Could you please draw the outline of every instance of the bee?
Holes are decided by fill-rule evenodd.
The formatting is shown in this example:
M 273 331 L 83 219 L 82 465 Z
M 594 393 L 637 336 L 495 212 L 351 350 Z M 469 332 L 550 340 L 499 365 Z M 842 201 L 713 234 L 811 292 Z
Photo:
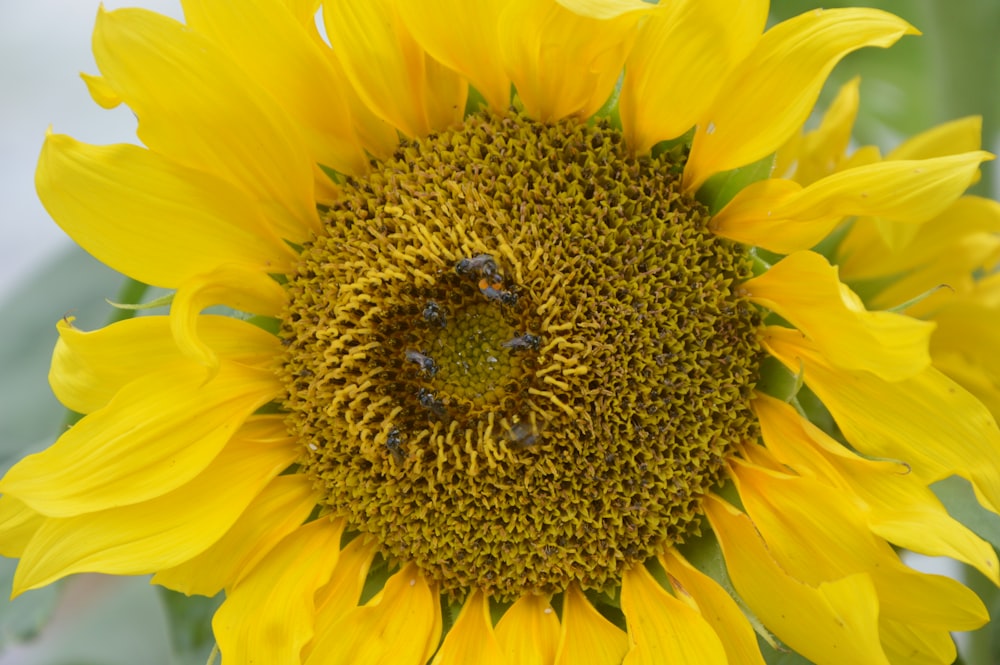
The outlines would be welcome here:
M 462 258 L 455 266 L 455 272 L 460 276 L 473 276 L 481 278 L 492 284 L 502 284 L 504 280 L 493 257 L 488 254 L 480 254 L 472 258 Z
M 512 351 L 530 350 L 535 351 L 539 349 L 541 341 L 539 337 L 529 333 L 525 333 L 501 344 L 501 346 Z
M 490 283 L 485 278 L 480 280 L 478 286 L 480 291 L 488 300 L 498 302 L 502 305 L 512 307 L 517 304 L 519 296 L 515 291 L 502 289 L 500 283 Z
M 391 454 L 397 463 L 401 463 L 404 457 L 402 448 L 403 438 L 398 428 L 392 427 L 387 437 L 385 445 L 390 454 Z
M 429 300 L 422 312 L 422 317 L 426 323 L 442 327 L 446 327 L 446 317 L 444 309 L 435 300 Z
M 538 431 L 532 422 L 526 420 L 522 420 L 512 425 L 508 432 L 508 435 L 512 443 L 518 448 L 529 448 L 535 445 L 538 441 Z
M 417 393 L 418 401 L 422 407 L 426 409 L 435 415 L 441 417 L 445 415 L 446 411 L 444 403 L 440 400 L 430 391 L 424 388 L 420 388 Z
M 429 377 L 433 377 L 437 373 L 438 368 L 434 360 L 428 356 L 414 350 L 405 350 L 405 357 L 406 361 L 414 363 L 419 366 L 421 371 L 428 375 Z

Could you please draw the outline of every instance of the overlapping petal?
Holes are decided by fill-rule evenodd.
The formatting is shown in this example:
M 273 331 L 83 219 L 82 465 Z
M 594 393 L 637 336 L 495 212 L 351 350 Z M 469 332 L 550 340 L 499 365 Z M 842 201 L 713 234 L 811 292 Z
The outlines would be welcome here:
M 887 312 L 868 312 L 856 294 L 840 282 L 837 270 L 820 255 L 806 250 L 790 254 L 763 273 L 742 285 L 751 301 L 775 312 L 798 328 L 833 365 L 848 369 L 867 370 L 887 380 L 898 380 L 918 373 L 930 365 L 929 342 L 934 324 Z
M 849 662 L 889 665 L 880 645 L 878 630 L 878 599 L 870 576 L 860 573 L 812 587 L 792 577 L 772 558 L 749 518 L 717 497 L 709 496 L 705 503 L 705 510 L 724 553 L 727 570 L 736 590 L 755 615 L 789 647 L 818 665 L 840 665 Z
M 433 654 L 439 642 L 442 622 L 440 604 L 435 586 L 420 573 L 414 564 L 407 564 L 404 568 L 390 577 L 381 591 L 365 605 L 351 609 L 320 639 L 313 646 L 310 657 L 304 665 L 324 664 L 335 665 L 347 665 L 355 663 L 394 663 L 400 665 L 424 665 Z
M 17 558 L 21 557 L 31 538 L 47 519 L 14 497 L 7 495 L 0 497 L 0 556 Z
M 922 160 L 885 161 L 841 171 L 803 188 L 790 180 L 764 180 L 746 187 L 712 219 L 710 226 L 717 234 L 746 244 L 759 246 L 778 253 L 787 253 L 810 248 L 831 232 L 847 215 L 873 215 L 903 222 L 917 223 L 924 222 L 941 213 L 962 194 L 972 181 L 981 163 L 993 157 L 988 152 L 976 151 L 958 155 Z
M 228 591 L 226 599 L 214 615 L 212 627 L 223 658 L 228 665 L 250 665 L 254 663 L 299 663 L 298 653 L 313 636 L 316 591 L 327 582 L 338 559 L 343 523 L 322 517 L 297 529 L 273 549 L 235 588 Z
M 239 583 L 246 574 L 283 539 L 302 525 L 315 506 L 317 497 L 310 479 L 303 474 L 290 474 L 277 477 L 252 500 L 232 527 L 212 545 L 201 553 L 176 566 L 160 568 L 151 581 L 188 595 L 198 594 L 210 597 Z
M 779 150 L 776 160 L 775 173 L 776 177 L 787 177 L 784 160 L 795 162 L 793 179 L 804 187 L 817 180 L 841 169 L 847 160 L 852 131 L 857 114 L 860 101 L 860 77 L 855 77 L 840 88 L 836 97 L 824 114 L 820 125 L 814 130 L 803 135 L 793 147 L 787 144 Z M 968 149 L 979 149 L 978 145 Z
M 475 590 L 470 594 L 450 631 L 447 634 L 431 665 L 464 665 L 468 663 L 475 663 L 483 665 L 512 665 L 521 661 L 510 660 L 501 648 L 492 624 L 488 597 L 479 590 Z
M 427 55 L 410 33 L 391 0 L 372 0 L 364 3 L 342 2 L 324 3 L 323 19 L 332 48 L 352 86 L 373 112 L 408 136 L 420 137 L 460 122 L 464 114 L 467 87 L 458 75 Z
M 106 406 L 90 414 L 60 437 L 50 448 L 20 460 L 0 482 L 0 492 L 15 496 L 40 513 L 55 517 L 68 517 L 142 502 L 172 491 L 202 472 L 247 418 L 280 391 L 280 385 L 272 372 L 224 362 L 215 377 L 206 383 L 204 369 L 182 363 L 142 377 L 123 387 Z
M 172 300 L 169 318 L 171 330 L 175 341 L 183 354 L 197 362 L 216 371 L 221 360 L 208 339 L 203 338 L 199 329 L 199 321 L 202 310 L 212 305 L 223 304 L 239 311 L 254 314 L 276 316 L 280 314 L 285 306 L 286 296 L 284 288 L 268 274 L 250 270 L 238 264 L 227 264 L 207 273 L 196 275 L 182 284 Z
M 494 110 L 502 112 L 510 106 L 511 82 L 503 66 L 497 27 L 507 0 L 482 0 L 476 3 L 463 0 L 397 0 L 396 5 L 398 12 L 413 36 L 430 56 L 463 76 L 480 92 Z
M 753 464 L 736 461 L 731 467 L 745 510 L 768 546 L 768 550 L 783 569 L 796 578 L 812 586 L 841 579 L 857 573 L 865 573 L 870 576 L 879 599 L 879 616 L 939 630 L 968 630 L 980 627 L 988 618 L 985 607 L 971 590 L 951 578 L 920 573 L 904 565 L 890 545 L 873 534 L 867 527 L 854 496 L 811 478 L 793 476 L 780 470 L 770 470 Z
M 619 98 L 619 109 L 624 134 L 631 150 L 638 154 L 645 154 L 659 141 L 679 137 L 695 125 L 723 87 L 727 74 L 753 50 L 764 28 L 769 4 L 762 0 L 675 0 L 663 4 L 661 11 L 652 12 L 644 24 L 627 60 Z
M 749 665 L 764 665 L 764 661 L 757 643 L 753 628 L 740 607 L 725 589 L 682 557 L 676 549 L 670 548 L 659 558 L 679 599 L 694 607 L 714 629 L 725 650 L 728 662 Z
M 636 35 L 636 26 L 641 18 L 657 10 L 640 0 L 605 0 L 584 3 L 567 0 L 509 0 L 498 24 L 501 52 L 506 70 L 528 115 L 543 122 L 553 121 L 569 116 L 587 118 L 601 107 L 611 94 Z
M 368 158 L 353 128 L 350 109 L 345 99 L 343 85 L 320 46 L 310 39 L 305 28 L 285 6 L 272 0 L 245 0 L 239 3 L 216 0 L 183 0 L 182 5 L 187 24 L 194 30 L 207 36 L 226 50 L 249 78 L 253 79 L 271 94 L 299 127 L 315 162 L 329 166 L 343 173 L 360 174 L 368 170 Z
M 621 597 L 621 608 L 625 616 L 628 630 L 629 650 L 622 665 L 655 665 L 661 663 L 665 654 L 669 654 L 672 662 L 682 665 L 723 665 L 727 662 L 725 651 L 719 638 L 709 623 L 694 609 L 667 592 L 640 563 L 627 570 L 622 578 Z
M 550 603 L 550 598 L 542 595 L 524 594 L 508 609 L 496 626 L 496 637 L 509 663 L 528 665 L 548 665 L 554 661 L 560 633 L 559 621 Z
M 53 219 L 86 250 L 102 262 L 143 282 L 173 289 L 189 277 L 227 263 L 238 263 L 260 271 L 283 272 L 291 267 L 295 254 L 273 233 L 256 202 L 234 186 L 212 174 L 181 166 L 157 154 L 132 145 L 91 146 L 64 135 L 48 134 L 36 172 L 36 185 L 40 198 Z
M 828 75 L 837 62 L 850 52 L 866 46 L 888 47 L 905 34 L 916 34 L 915 28 L 895 16 L 875 9 L 817 9 L 776 25 L 765 33 L 751 53 L 732 71 L 722 86 L 723 94 L 718 95 L 699 121 L 684 175 L 685 189 L 696 191 L 712 174 L 751 163 L 777 150 L 802 124 L 809 114 Z
M 169 318 L 165 316 L 146 316 L 127 319 L 94 331 L 86 332 L 73 327 L 71 320 L 61 320 L 56 324 L 60 337 L 54 350 L 49 379 L 53 391 L 62 404 L 79 413 L 89 413 L 106 405 L 122 387 L 146 374 L 158 372 L 180 362 L 187 362 L 171 334 Z M 207 315 L 198 318 L 198 333 L 208 346 L 222 357 L 236 363 L 264 368 L 272 367 L 280 350 L 279 341 L 274 336 L 251 324 L 230 317 Z
M 945 259 L 962 250 L 964 240 L 971 239 L 973 244 L 969 249 L 988 244 L 991 237 L 1000 232 L 1000 202 L 976 196 L 962 196 L 935 217 L 920 225 L 904 248 L 892 248 L 883 236 L 883 226 L 872 219 L 858 219 L 836 250 L 836 261 L 845 280 L 861 280 L 893 276 Z M 962 272 L 971 272 L 982 259 L 978 257 L 961 263 L 966 267 Z
M 211 41 L 170 18 L 135 8 L 99 13 L 93 43 L 95 58 L 107 84 L 139 117 L 138 137 L 152 150 L 184 166 L 216 175 L 242 190 L 257 205 L 280 237 L 300 242 L 320 226 L 315 207 L 312 159 L 298 127 L 268 93 L 252 84 L 233 61 Z
M 888 382 L 868 372 L 835 368 L 797 331 L 769 326 L 762 339 L 766 348 L 793 372 L 803 371 L 804 380 L 830 411 L 847 440 L 862 453 L 877 458 L 898 460 L 906 464 L 926 484 L 957 474 L 970 481 L 983 505 L 996 512 L 1000 506 L 1000 432 L 994 419 L 987 409 L 969 393 L 932 367 L 902 381 Z
M 619 665 L 629 648 L 628 636 L 624 632 L 601 615 L 590 602 L 576 584 L 571 584 L 564 593 L 561 621 L 561 630 L 554 665 L 575 665 L 579 663 L 590 665 Z
M 270 480 L 294 462 L 299 452 L 294 440 L 288 437 L 280 418 L 259 418 L 246 426 L 201 473 L 179 488 L 145 502 L 71 517 L 47 519 L 39 528 L 24 551 L 14 579 L 15 593 L 45 585 L 68 575 L 81 572 L 98 572 L 122 575 L 146 574 L 177 565 L 201 553 L 225 533 Z
M 948 556 L 973 566 L 1000 585 L 1000 565 L 993 547 L 949 515 L 935 495 L 901 463 L 864 459 L 846 448 L 799 415 L 791 405 L 765 395 L 758 395 L 754 402 L 754 409 L 760 423 L 762 436 L 770 453 L 779 461 L 801 475 L 815 478 L 853 497 L 864 505 L 868 526 L 873 532 L 897 545 L 932 556 Z
M 349 542 L 341 551 L 337 564 L 327 584 L 316 593 L 315 639 L 303 651 L 303 662 L 309 662 L 316 645 L 329 640 L 337 639 L 340 620 L 349 612 L 356 608 L 361 597 L 369 571 L 378 548 L 377 543 L 364 536 L 358 536 Z M 321 650 L 316 659 L 322 662 L 323 655 Z

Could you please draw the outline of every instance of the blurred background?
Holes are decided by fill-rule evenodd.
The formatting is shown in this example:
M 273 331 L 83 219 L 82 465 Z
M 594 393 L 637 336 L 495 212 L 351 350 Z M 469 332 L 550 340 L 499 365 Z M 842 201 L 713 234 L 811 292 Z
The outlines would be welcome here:
M 78 72 L 97 73 L 89 48 L 98 0 L 4 0 L 0 30 L 0 186 L 0 332 L 0 473 L 26 452 L 49 446 L 62 426 L 64 412 L 48 391 L 46 376 L 58 318 L 72 314 L 84 330 L 98 327 L 107 320 L 122 278 L 89 258 L 74 246 L 50 220 L 34 194 L 34 166 L 47 127 L 91 143 L 134 142 L 135 119 L 126 108 L 105 111 L 92 102 Z M 855 3 L 825 2 L 822 7 L 862 5 L 884 8 L 909 20 L 925 34 L 906 38 L 890 50 L 868 49 L 847 58 L 836 70 L 819 103 L 822 108 L 841 83 L 860 73 L 862 106 L 856 130 L 858 144 L 879 144 L 885 152 L 910 135 L 947 120 L 973 114 L 984 115 L 984 149 L 1000 152 L 1000 3 L 995 0 L 863 0 Z M 7 602 L 14 562 L 0 559 L 0 665 L 146 665 L 204 663 L 211 645 L 210 620 L 215 601 L 188 601 L 150 586 L 147 580 L 83 575 Z M 974 635 L 961 638 L 962 662 L 972 665 L 1000 662 L 994 635 L 996 622 Z M 772 0 L 772 23 L 816 7 L 815 1 Z M 995 162 L 984 166 L 984 177 L 974 192 L 995 198 L 1000 188 L 1000 171 Z M 140 0 L 141 6 L 180 18 L 179 0 Z M 978 589 L 997 613 L 996 593 L 986 585 Z M 133 4 L 116 0 L 104 3 L 107 9 Z

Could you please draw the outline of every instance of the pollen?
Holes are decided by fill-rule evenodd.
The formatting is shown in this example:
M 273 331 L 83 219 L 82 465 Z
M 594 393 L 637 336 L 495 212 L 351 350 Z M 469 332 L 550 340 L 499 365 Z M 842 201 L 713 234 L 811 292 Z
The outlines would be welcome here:
M 476 587 L 503 601 L 531 592 L 558 592 L 574 582 L 593 590 L 617 585 L 625 569 L 698 533 L 702 497 L 721 481 L 723 465 L 739 443 L 759 436 L 749 404 L 762 355 L 757 340 L 760 316 L 737 289 L 751 274 L 745 249 L 710 234 L 705 207 L 680 192 L 684 154 L 635 157 L 627 151 L 621 134 L 606 124 L 538 123 L 513 113 L 472 115 L 460 128 L 403 144 L 364 179 L 346 179 L 340 199 L 324 212 L 324 231 L 305 246 L 287 287 L 290 298 L 282 323 L 286 423 L 303 445 L 299 469 L 313 478 L 324 511 L 346 518 L 354 530 L 373 536 L 389 560 L 412 561 L 452 596 Z

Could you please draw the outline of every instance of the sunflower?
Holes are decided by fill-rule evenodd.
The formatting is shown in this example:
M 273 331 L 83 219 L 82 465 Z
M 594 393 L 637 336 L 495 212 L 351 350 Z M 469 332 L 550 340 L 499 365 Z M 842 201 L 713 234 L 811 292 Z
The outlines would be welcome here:
M 184 1 L 186 25 L 137 8 L 99 13 L 93 41 L 100 75 L 84 77 L 95 100 L 106 108 L 124 103 L 136 114 L 141 145 L 91 146 L 54 133 L 47 136 L 36 175 L 40 197 L 55 221 L 95 257 L 137 280 L 173 291 L 169 310 L 85 332 L 62 320 L 49 379 L 58 398 L 84 417 L 47 450 L 19 461 L 0 482 L 1 553 L 19 558 L 15 594 L 81 571 L 154 575 L 153 582 L 189 594 L 226 594 L 212 624 L 225 663 L 550 663 L 763 662 L 756 636 L 819 663 L 951 662 L 956 652 L 948 631 L 976 628 L 988 619 L 984 606 L 963 584 L 904 567 L 893 546 L 964 561 L 998 582 L 998 561 L 991 547 L 949 516 L 927 485 L 954 474 L 969 480 L 986 509 L 1000 507 L 1000 433 L 987 407 L 931 364 L 929 322 L 887 311 L 869 311 L 817 246 L 851 216 L 919 227 L 957 204 L 988 154 L 979 150 L 842 165 L 807 181 L 771 174 L 774 154 L 802 127 L 831 68 L 861 46 L 886 47 L 916 30 L 895 16 L 867 9 L 816 10 L 764 30 L 768 3 L 680 0 L 656 6 L 632 0 L 527 0 L 337 3 Z M 820 147 L 795 152 L 801 174 Z

